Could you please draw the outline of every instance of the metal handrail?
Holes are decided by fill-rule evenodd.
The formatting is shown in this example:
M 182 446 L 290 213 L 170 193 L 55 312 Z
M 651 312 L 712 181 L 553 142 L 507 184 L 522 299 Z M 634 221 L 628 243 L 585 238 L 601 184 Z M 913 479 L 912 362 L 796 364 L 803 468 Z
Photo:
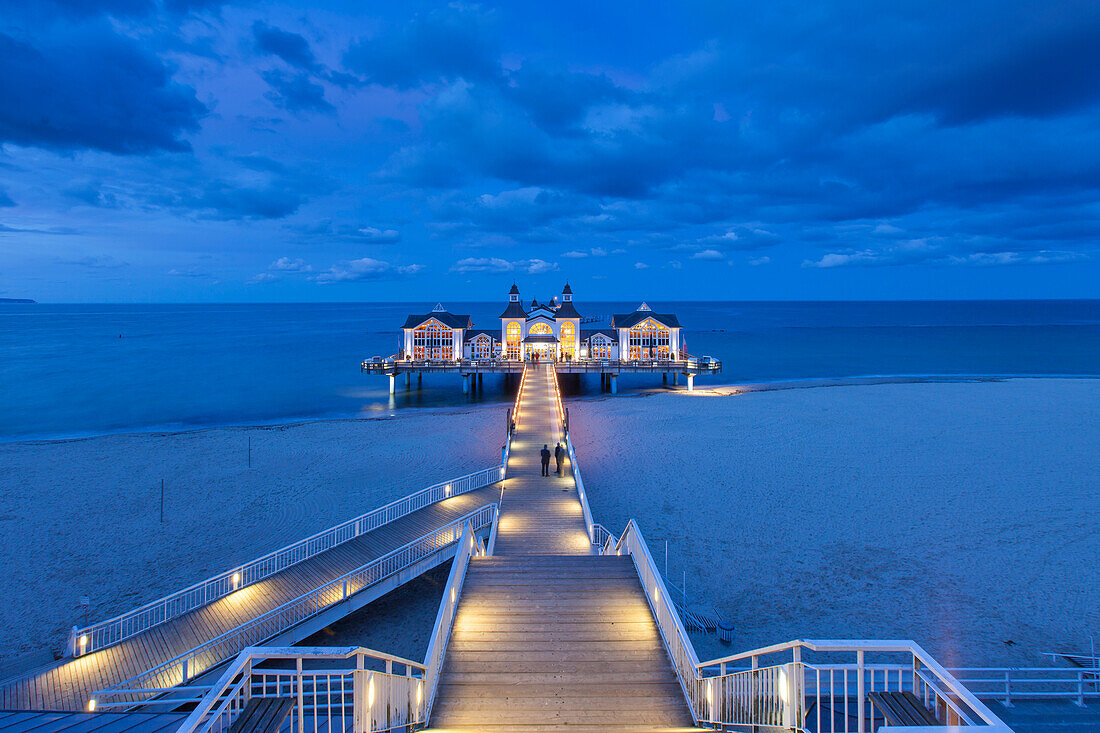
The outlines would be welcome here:
M 249 621 L 121 683 L 95 693 L 96 708 L 126 707 L 135 704 L 134 693 L 161 693 L 170 688 L 183 684 L 247 647 L 256 645 L 292 627 L 382 580 L 460 541 L 459 528 L 471 528 L 471 533 L 496 523 L 499 505 L 492 503 L 468 513 L 422 536 Z M 105 698 L 127 697 L 132 699 L 115 702 L 103 702 Z
M 1100 672 L 1096 668 L 1074 667 L 989 667 L 947 668 L 950 673 L 980 699 L 995 699 L 1010 707 L 1013 700 L 1037 699 L 1053 699 L 1070 700 L 1082 707 L 1088 699 L 1100 698 Z
M 637 523 L 631 519 L 621 537 L 607 542 L 602 553 L 631 556 L 666 649 L 697 724 L 778 726 L 793 730 L 804 729 L 809 709 L 816 707 L 819 717 L 823 693 L 820 678 L 822 670 L 843 671 L 843 696 L 847 701 L 849 671 L 856 682 L 860 731 L 867 716 L 865 692 L 867 683 L 875 690 L 875 668 L 865 664 L 865 654 L 908 654 L 909 667 L 888 667 L 897 671 L 896 686 L 916 693 L 950 724 L 973 726 L 1000 733 L 1008 733 L 1008 727 L 971 692 L 917 644 L 907 640 L 799 640 L 700 662 L 663 578 L 657 568 Z M 806 664 L 801 657 L 803 651 L 817 653 L 855 653 L 857 663 L 834 665 Z M 761 658 L 789 652 L 790 661 L 759 667 Z M 750 668 L 729 669 L 732 664 L 749 661 Z M 830 677 L 829 697 L 834 696 L 833 681 Z
M 69 655 L 80 656 L 113 645 L 253 584 L 289 567 L 443 499 L 473 491 L 498 482 L 503 478 L 503 466 L 493 466 L 420 490 L 372 511 L 341 523 L 243 564 L 110 619 L 72 630 L 68 646 Z
M 424 666 L 414 661 L 364 648 L 351 647 L 329 648 L 250 648 L 242 651 L 227 668 L 179 727 L 177 733 L 218 733 L 228 730 L 251 698 L 291 696 L 295 701 L 288 730 L 302 730 L 307 713 L 312 713 L 315 722 L 322 712 L 327 716 L 326 729 L 347 729 L 347 708 L 352 707 L 352 718 L 361 721 L 355 730 L 381 730 L 386 728 L 372 724 L 377 716 L 400 725 L 418 725 L 421 721 L 418 703 L 396 706 L 392 703 L 403 692 L 407 702 L 422 698 Z M 355 669 L 305 668 L 305 662 L 352 659 L 357 663 Z M 266 668 L 257 666 L 264 663 L 294 661 L 294 668 Z M 367 659 L 384 663 L 386 672 L 365 669 Z M 405 666 L 405 675 L 393 674 L 392 667 L 395 663 Z M 375 682 L 389 690 L 379 690 L 375 706 Z M 338 710 L 339 725 L 334 719 Z M 338 701 L 332 703 L 334 693 Z
M 426 691 L 420 716 L 425 722 L 429 721 L 437 690 L 440 675 L 447 647 L 461 595 L 470 559 L 478 552 L 478 547 L 474 540 L 474 530 L 468 523 L 464 529 L 455 558 L 452 565 L 436 617 L 431 638 L 425 655 L 424 668 L 424 676 Z M 485 548 L 485 554 L 492 554 L 491 544 Z

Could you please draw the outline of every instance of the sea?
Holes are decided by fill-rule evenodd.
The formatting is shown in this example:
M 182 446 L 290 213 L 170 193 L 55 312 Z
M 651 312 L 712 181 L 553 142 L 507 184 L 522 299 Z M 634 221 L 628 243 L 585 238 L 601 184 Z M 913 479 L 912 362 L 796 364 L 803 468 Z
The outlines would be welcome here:
M 406 410 L 452 408 L 507 402 L 513 399 L 502 377 L 487 376 L 481 387 L 463 396 L 459 376 L 425 374 L 422 386 L 398 384 L 397 394 L 390 396 L 386 377 L 360 373 L 362 359 L 396 353 L 405 315 L 430 311 L 435 303 L 189 304 L 127 305 L 57 304 L 0 304 L 0 441 L 64 439 L 110 433 L 183 430 L 215 426 L 268 424 L 320 419 L 387 416 Z M 1014 301 L 766 302 L 649 302 L 655 312 L 676 314 L 683 325 L 687 348 L 692 354 L 721 360 L 722 374 L 696 379 L 697 388 L 713 384 L 784 385 L 865 377 L 942 378 L 1100 376 L 1100 300 Z M 502 303 L 446 303 L 452 313 L 470 313 L 476 326 L 498 328 Z M 632 312 L 638 303 L 577 303 L 582 315 L 601 319 L 582 328 L 605 326 L 611 314 Z M 597 375 L 564 382 L 563 392 L 576 397 L 600 393 Z M 663 388 L 659 376 L 622 376 L 621 393 Z

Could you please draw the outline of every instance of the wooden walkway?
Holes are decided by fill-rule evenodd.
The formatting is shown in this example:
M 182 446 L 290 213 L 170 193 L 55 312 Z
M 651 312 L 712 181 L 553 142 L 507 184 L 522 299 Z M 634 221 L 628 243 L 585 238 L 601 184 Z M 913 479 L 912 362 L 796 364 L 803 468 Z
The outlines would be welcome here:
M 537 453 L 545 442 L 552 450 L 558 437 L 558 412 L 552 367 L 530 369 L 521 399 L 494 556 L 471 558 L 430 720 L 431 730 L 619 731 L 692 729 L 692 716 L 666 652 L 631 558 L 592 555 L 579 502 L 572 479 L 542 477 Z
M 300 596 L 446 524 L 450 521 L 482 506 L 499 501 L 501 485 L 497 484 L 439 502 L 401 518 L 196 610 L 154 627 L 121 643 L 75 659 L 67 659 L 0 683 L 0 710 L 34 710 L 83 711 L 96 691 L 113 686 L 151 669 Z M 165 687 L 174 683 L 170 680 L 165 680 Z

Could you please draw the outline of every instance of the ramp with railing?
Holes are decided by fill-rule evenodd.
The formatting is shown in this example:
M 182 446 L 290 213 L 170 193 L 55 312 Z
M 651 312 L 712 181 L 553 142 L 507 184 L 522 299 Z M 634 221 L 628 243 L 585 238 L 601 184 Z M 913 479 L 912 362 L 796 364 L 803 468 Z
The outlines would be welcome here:
M 74 632 L 71 648 L 77 655 L 0 684 L 0 708 L 9 709 L 88 710 L 99 691 L 107 689 L 148 690 L 177 685 L 238 653 L 244 639 L 253 644 L 316 612 L 341 593 L 346 580 L 352 595 L 368 577 L 389 578 L 404 567 L 428 569 L 425 558 L 443 562 L 450 557 L 431 548 L 434 536 L 470 512 L 499 501 L 502 466 L 493 467 L 432 486 L 124 614 Z M 120 687 L 127 680 L 140 685 Z

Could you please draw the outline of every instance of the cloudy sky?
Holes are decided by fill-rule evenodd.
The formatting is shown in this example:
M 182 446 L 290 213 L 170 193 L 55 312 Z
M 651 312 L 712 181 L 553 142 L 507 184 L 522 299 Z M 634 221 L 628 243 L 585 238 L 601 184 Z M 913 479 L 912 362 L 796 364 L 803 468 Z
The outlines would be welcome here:
M 432 3 L 312 2 L 307 6 L 210 0 L 0 0 L 0 296 L 62 301 L 496 300 L 515 278 L 526 293 L 549 295 L 568 278 L 580 298 L 749 299 L 1100 297 L 1100 3 L 1008 0 L 889 2 L 668 2 Z

